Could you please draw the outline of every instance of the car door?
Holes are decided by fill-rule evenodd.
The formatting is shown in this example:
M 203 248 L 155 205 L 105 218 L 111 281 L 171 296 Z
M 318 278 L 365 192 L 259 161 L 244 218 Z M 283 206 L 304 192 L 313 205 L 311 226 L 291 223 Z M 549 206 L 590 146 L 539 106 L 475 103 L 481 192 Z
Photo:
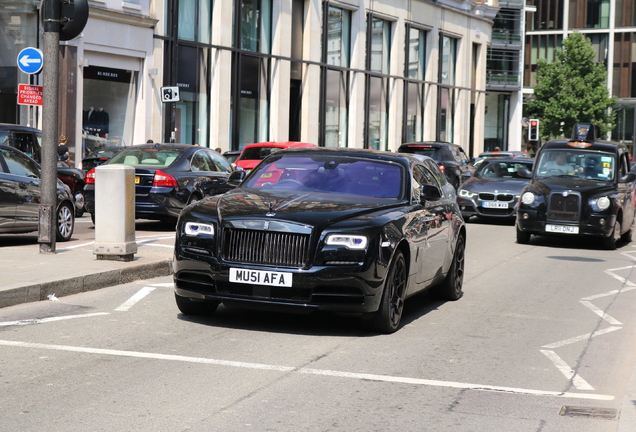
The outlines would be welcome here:
M 6 174 L 15 184 L 15 199 L 16 203 L 15 220 L 14 226 L 16 230 L 37 230 L 38 226 L 39 205 L 41 201 L 40 176 L 39 166 L 30 158 L 19 152 L 5 148 L 1 150 L 7 170 Z
M 14 228 L 17 202 L 16 189 L 16 182 L 13 176 L 8 171 L 7 165 L 4 161 L 4 154 L 8 151 L 4 149 L 0 149 L 0 232 L 9 232 Z
M 420 173 L 421 183 L 432 185 L 438 188 L 443 195 L 437 199 L 431 199 L 423 203 L 427 217 L 425 221 L 427 234 L 426 241 L 428 245 L 427 255 L 424 261 L 424 272 L 429 280 L 441 273 L 441 269 L 445 262 L 449 248 L 450 234 L 450 221 L 448 215 L 452 213 L 449 208 L 450 203 L 445 197 L 441 187 L 437 181 L 434 174 L 423 165 L 416 165 L 413 170 Z

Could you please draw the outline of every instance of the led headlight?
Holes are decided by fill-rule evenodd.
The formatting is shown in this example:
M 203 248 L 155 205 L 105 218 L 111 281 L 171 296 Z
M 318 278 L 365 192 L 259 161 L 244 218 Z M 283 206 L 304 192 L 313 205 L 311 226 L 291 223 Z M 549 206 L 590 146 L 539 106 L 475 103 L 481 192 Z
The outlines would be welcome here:
M 357 250 L 361 250 L 366 248 L 368 242 L 367 237 L 363 236 L 356 235 L 338 234 L 329 234 L 326 239 L 326 244 L 332 246 L 344 246 L 349 249 Z
M 606 196 L 604 196 L 593 200 L 592 199 L 590 203 L 595 211 L 603 211 L 609 208 L 611 203 L 610 199 Z
M 460 189 L 459 192 L 459 196 L 462 197 L 469 198 L 473 198 L 474 196 L 478 195 L 477 193 L 469 191 L 470 190 Z
M 214 227 L 213 225 L 196 222 L 186 222 L 184 230 L 185 234 L 189 236 L 196 236 L 203 235 L 214 236 Z
M 534 203 L 535 199 L 536 199 L 534 194 L 531 192 L 526 192 L 522 195 L 521 199 L 524 205 L 530 205 Z

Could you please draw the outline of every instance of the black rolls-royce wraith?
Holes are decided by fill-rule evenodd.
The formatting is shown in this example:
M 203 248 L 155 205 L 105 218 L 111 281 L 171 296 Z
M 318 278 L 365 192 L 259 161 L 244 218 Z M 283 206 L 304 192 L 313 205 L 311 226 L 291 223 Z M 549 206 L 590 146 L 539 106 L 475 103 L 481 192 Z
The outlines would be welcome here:
M 439 180 L 443 176 L 433 159 L 370 150 L 310 148 L 280 150 L 266 159 L 232 191 L 196 203 L 185 208 L 179 217 L 174 260 L 175 295 L 178 308 L 185 314 L 204 314 L 214 312 L 219 304 L 250 305 L 274 309 L 290 308 L 370 315 L 376 329 L 387 333 L 394 332 L 399 326 L 406 298 L 430 287 L 445 300 L 458 300 L 462 294 L 466 233 L 464 223 L 454 198 L 440 187 Z M 239 180 L 243 173 L 239 171 L 232 174 L 230 181 Z

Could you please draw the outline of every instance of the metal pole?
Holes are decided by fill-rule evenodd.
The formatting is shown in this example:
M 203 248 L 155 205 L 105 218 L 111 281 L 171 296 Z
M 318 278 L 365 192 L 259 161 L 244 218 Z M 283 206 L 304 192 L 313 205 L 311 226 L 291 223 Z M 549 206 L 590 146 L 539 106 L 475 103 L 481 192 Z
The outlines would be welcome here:
M 43 68 L 43 106 L 41 180 L 41 204 L 39 208 L 39 223 L 38 240 L 40 244 L 40 253 L 55 253 L 56 247 L 57 172 L 58 116 L 59 81 L 59 56 L 60 4 L 59 0 L 44 0 Z

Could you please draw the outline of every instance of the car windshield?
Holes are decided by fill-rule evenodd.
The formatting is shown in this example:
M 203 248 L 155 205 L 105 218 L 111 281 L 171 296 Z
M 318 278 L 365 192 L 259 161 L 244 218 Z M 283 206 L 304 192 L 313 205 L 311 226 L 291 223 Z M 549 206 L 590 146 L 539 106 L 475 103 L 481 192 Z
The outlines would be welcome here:
M 245 148 L 240 156 L 240 160 L 261 160 L 273 153 L 283 149 L 279 147 L 271 147 L 263 146 L 261 147 L 257 147 Z
M 476 178 L 493 179 L 502 179 L 519 180 L 528 181 L 528 176 L 526 175 L 525 177 L 521 175 L 524 171 L 528 172 L 532 170 L 532 162 L 510 161 L 505 161 L 494 158 L 489 158 L 480 164 L 474 175 Z
M 577 150 L 569 149 L 550 149 L 542 151 L 535 166 L 535 177 L 540 178 L 555 176 L 571 176 L 608 181 L 612 181 L 615 177 L 616 165 L 616 159 L 613 154 L 596 151 Z
M 109 160 L 107 164 L 120 164 L 136 166 L 142 166 L 165 167 L 169 166 L 179 156 L 180 152 L 178 149 L 137 148 L 131 148 L 122 151 Z
M 403 186 L 402 168 L 396 164 L 371 160 L 339 156 L 325 155 L 302 156 L 298 155 L 282 155 L 271 158 L 268 163 L 262 164 L 252 173 L 242 187 L 264 190 L 281 190 L 305 192 L 323 192 L 354 195 L 367 197 L 397 199 L 402 196 Z

